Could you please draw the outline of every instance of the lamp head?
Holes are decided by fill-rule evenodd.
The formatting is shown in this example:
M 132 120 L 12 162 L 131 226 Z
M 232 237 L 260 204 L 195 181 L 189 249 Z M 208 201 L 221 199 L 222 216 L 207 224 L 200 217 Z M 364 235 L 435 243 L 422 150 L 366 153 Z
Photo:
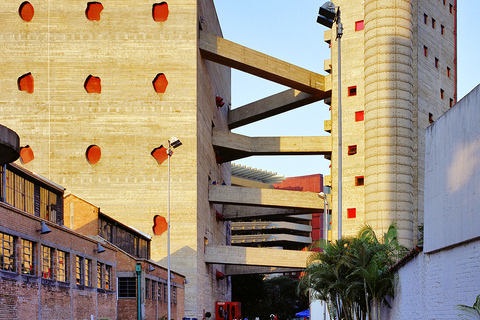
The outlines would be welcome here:
M 334 20 L 335 20 L 337 15 L 336 13 L 335 6 L 332 2 L 328 1 L 322 5 L 319 9 L 319 11 L 317 19 L 317 23 L 321 24 L 327 27 L 328 28 L 332 28 Z
M 155 269 L 150 263 L 148 271 L 151 272 L 155 270 Z
M 97 245 L 97 249 L 95 249 L 93 250 L 99 253 L 101 253 L 105 251 L 105 250 L 101 245 L 99 242 Z
M 169 143 L 171 147 L 176 148 L 182 145 L 182 143 L 179 139 L 175 137 L 171 137 L 169 140 Z
M 317 195 L 323 199 L 325 199 L 326 195 L 324 192 L 321 192 Z
M 41 221 L 41 229 L 37 229 L 37 232 L 40 232 L 40 234 L 46 234 L 51 232 L 51 228 L 50 230 L 44 221 Z

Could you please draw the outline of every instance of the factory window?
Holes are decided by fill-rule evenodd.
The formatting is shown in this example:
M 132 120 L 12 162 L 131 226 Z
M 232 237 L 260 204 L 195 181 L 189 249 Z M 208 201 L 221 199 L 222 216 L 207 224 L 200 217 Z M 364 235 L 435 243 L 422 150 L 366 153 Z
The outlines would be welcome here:
M 356 208 L 348 208 L 347 211 L 347 217 L 348 219 L 352 219 L 356 218 Z
M 349 98 L 351 96 L 356 96 L 357 94 L 357 87 L 355 86 L 350 86 L 352 87 L 348 87 L 348 94 Z
M 424 14 L 424 24 L 427 24 L 428 22 L 428 15 L 426 14 Z
M 58 250 L 57 251 L 57 264 L 56 268 L 57 278 L 58 281 L 67 282 L 69 282 L 69 257 L 68 253 Z
M 105 265 L 105 289 L 109 290 L 113 290 L 113 287 L 111 283 L 112 275 L 112 266 L 108 265 Z
M 444 99 L 444 90 L 442 89 L 440 89 L 440 95 L 441 99 Z
M 41 277 L 47 279 L 54 279 L 54 269 L 54 249 L 43 245 L 41 247 Z
M 363 186 L 364 184 L 364 176 L 356 176 L 355 179 L 355 186 Z
M 450 67 L 447 67 L 447 77 L 450 77 L 451 73 L 451 71 Z
M 157 282 L 152 280 L 151 285 L 151 299 L 153 300 L 157 300 L 156 297 L 157 296 L 156 293 L 157 293 L 156 288 Z
M 163 301 L 162 300 L 163 286 L 160 282 L 159 283 L 158 281 L 158 285 L 157 296 L 159 302 Z
M 92 260 L 88 259 L 85 259 L 85 286 L 91 287 L 92 285 Z
M 353 155 L 357 153 L 357 145 L 350 145 L 352 146 L 348 146 L 348 155 Z
M 152 280 L 149 279 L 145 279 L 145 299 L 150 299 L 151 297 L 151 286 L 150 284 Z
M 355 112 L 355 120 L 356 122 L 363 121 L 364 121 L 364 111 L 362 110 L 363 111 L 359 111 Z
M 428 55 L 428 47 L 424 45 L 423 48 L 424 52 L 424 56 L 427 57 Z
M 435 29 L 436 25 L 436 20 L 432 18 L 432 28 Z
M 435 58 L 435 67 L 438 68 L 439 66 L 439 59 L 437 58 Z
M 136 296 L 136 281 L 135 277 L 119 277 L 118 280 L 118 286 L 119 284 L 118 292 L 119 298 L 135 298 Z
M 3 270 L 15 272 L 16 270 L 16 239 L 12 236 L 4 233 L 0 233 L 1 246 L 0 249 L 0 270 Z
M 364 22 L 363 20 L 361 21 L 356 21 L 355 24 L 355 31 L 359 31 L 364 30 Z
M 444 35 L 445 31 L 445 26 L 443 25 L 441 25 L 441 35 Z
M 76 256 L 76 284 L 79 285 L 83 285 L 85 281 L 85 268 L 84 270 L 85 265 L 84 258 L 79 256 Z
M 172 302 L 173 304 L 177 304 L 177 289 L 176 287 L 172 287 Z
M 163 284 L 163 301 L 166 302 L 168 301 L 168 289 L 167 291 L 168 287 L 167 284 Z
M 32 242 L 24 239 L 22 239 L 21 242 L 21 249 L 22 251 L 21 256 L 22 274 L 33 275 L 35 275 L 35 243 Z
M 97 262 L 97 288 L 104 288 L 105 274 L 104 264 L 99 262 Z

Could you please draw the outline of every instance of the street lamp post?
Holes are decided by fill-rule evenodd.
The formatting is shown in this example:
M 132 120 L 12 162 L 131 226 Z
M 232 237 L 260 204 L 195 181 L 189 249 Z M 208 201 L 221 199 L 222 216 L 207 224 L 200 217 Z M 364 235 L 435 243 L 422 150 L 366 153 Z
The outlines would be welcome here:
M 170 256 L 170 158 L 173 153 L 172 148 L 176 148 L 182 145 L 179 139 L 173 137 L 168 140 L 168 145 L 167 154 L 168 158 L 167 175 L 167 285 L 168 293 L 167 291 L 168 301 L 167 299 L 168 307 L 168 319 L 166 320 L 171 320 L 171 279 Z
M 336 39 L 338 42 L 338 114 L 338 239 L 342 239 L 342 134 L 341 91 L 341 38 L 343 34 L 343 26 L 340 20 L 340 9 L 335 7 L 334 3 L 328 1 L 320 7 L 317 19 L 317 23 L 321 24 L 331 29 L 335 21 L 337 26 Z

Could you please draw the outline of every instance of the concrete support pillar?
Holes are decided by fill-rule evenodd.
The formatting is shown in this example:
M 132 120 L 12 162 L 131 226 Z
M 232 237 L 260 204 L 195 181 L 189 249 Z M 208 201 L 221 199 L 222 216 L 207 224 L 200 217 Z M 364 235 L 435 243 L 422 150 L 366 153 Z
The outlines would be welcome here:
M 413 77 L 412 0 L 365 0 L 365 169 L 366 223 L 371 225 L 380 237 L 392 221 L 397 222 L 401 243 L 408 246 L 412 245 L 413 211 L 413 146 Z

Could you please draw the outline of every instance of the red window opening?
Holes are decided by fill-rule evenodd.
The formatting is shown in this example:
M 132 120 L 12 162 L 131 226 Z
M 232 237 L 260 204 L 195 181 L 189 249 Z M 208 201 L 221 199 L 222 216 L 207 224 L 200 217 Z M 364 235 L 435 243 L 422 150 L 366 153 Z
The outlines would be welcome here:
M 435 58 L 435 67 L 438 68 L 439 66 L 439 59 L 437 58 Z
M 350 145 L 352 146 L 348 146 L 348 155 L 353 155 L 357 153 L 357 145 Z
M 364 121 L 364 111 L 362 110 L 363 111 L 359 111 L 355 112 L 355 120 L 356 122 L 363 121 Z
M 355 179 L 355 186 L 364 186 L 364 176 L 356 176 Z
M 359 31 L 364 30 L 364 20 L 360 21 L 356 21 L 355 24 L 355 31 Z
M 424 48 L 424 56 L 427 57 L 428 53 L 428 47 L 426 46 L 422 47 Z
M 436 20 L 432 18 L 432 28 L 435 29 L 436 25 Z
M 450 77 L 451 73 L 451 69 L 448 67 L 447 68 L 447 77 Z
M 444 98 L 444 90 L 442 89 L 440 89 L 440 94 L 442 101 Z
M 428 15 L 426 14 L 424 14 L 424 24 L 427 24 L 428 20 Z
M 445 26 L 443 25 L 441 25 L 441 35 L 444 35 L 445 31 Z
M 348 94 L 349 98 L 351 96 L 356 96 L 357 94 L 357 88 L 356 86 L 352 86 L 348 88 Z
M 356 208 L 347 208 L 347 217 L 348 219 L 352 219 L 356 218 Z

